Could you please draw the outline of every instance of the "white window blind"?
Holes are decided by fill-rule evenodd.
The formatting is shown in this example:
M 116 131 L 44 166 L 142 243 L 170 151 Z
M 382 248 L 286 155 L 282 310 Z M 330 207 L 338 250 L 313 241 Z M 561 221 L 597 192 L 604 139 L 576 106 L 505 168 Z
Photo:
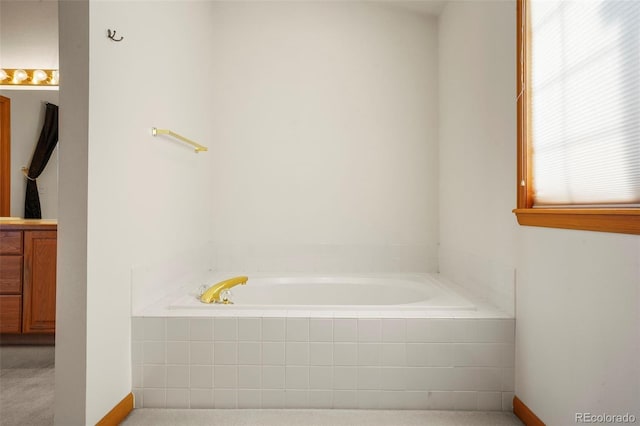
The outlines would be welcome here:
M 530 37 L 529 85 L 534 196 L 534 207 L 565 206 L 600 206 L 604 205 L 637 207 L 640 203 L 640 1 L 584 0 L 578 1 L 556 0 L 530 0 L 528 10 L 531 30 Z

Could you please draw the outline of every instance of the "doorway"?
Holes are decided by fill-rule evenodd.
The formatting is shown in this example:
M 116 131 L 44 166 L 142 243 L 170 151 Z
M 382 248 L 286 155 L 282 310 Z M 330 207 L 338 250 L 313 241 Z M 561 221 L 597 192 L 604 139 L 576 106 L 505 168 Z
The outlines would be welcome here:
M 10 114 L 10 99 L 0 95 L 0 217 L 10 216 L 11 183 L 10 181 L 11 171 L 11 163 Z

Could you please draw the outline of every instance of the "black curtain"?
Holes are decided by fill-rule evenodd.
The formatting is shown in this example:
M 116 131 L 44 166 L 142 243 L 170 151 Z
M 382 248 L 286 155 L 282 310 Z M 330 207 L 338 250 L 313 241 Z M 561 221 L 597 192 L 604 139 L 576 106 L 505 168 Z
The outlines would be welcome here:
M 25 218 L 30 219 L 41 219 L 42 217 L 38 190 L 36 180 L 44 170 L 58 141 L 58 106 L 50 103 L 46 103 L 46 108 L 44 124 L 28 170 L 26 194 L 25 199 Z

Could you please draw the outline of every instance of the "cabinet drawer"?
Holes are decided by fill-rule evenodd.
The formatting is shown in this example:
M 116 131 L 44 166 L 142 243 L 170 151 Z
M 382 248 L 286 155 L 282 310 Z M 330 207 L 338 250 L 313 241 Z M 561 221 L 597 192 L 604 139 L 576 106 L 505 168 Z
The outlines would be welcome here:
M 12 256 L 0 255 L 0 294 L 21 294 L 22 290 L 22 264 L 23 256 Z
M 21 312 L 22 298 L 21 296 L 7 295 L 2 295 L 0 298 L 0 333 L 21 333 Z
M 12 254 L 17 255 L 22 255 L 22 231 L 0 231 L 0 255 Z

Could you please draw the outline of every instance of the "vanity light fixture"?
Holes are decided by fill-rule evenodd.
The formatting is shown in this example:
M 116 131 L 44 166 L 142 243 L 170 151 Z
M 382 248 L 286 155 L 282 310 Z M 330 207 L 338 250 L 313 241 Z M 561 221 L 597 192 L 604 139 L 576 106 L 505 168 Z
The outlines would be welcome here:
M 0 85 L 12 85 L 35 86 L 59 86 L 59 71 L 51 69 L 0 69 Z
M 38 84 L 42 82 L 47 80 L 48 77 L 46 73 L 42 70 L 39 69 L 33 72 L 32 79 L 33 84 Z
M 12 83 L 15 84 L 20 84 L 24 81 L 27 80 L 28 76 L 25 70 L 21 69 L 18 69 L 13 72 L 13 76 Z

